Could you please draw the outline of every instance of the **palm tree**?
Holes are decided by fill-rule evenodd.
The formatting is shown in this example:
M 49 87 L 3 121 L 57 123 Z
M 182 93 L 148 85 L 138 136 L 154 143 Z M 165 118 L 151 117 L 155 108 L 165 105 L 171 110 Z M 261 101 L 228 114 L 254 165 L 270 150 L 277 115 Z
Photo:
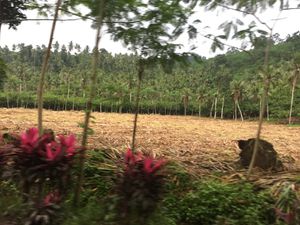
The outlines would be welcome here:
M 279 78 L 280 78 L 282 73 L 280 68 L 277 68 L 273 66 L 269 66 L 269 72 L 267 73 L 263 72 L 263 71 L 259 73 L 259 77 L 260 81 L 264 86 L 267 80 L 268 84 L 268 86 L 269 86 L 266 93 L 265 92 L 266 97 L 265 102 L 266 112 L 267 120 L 269 120 L 269 98 L 271 95 L 271 91 L 275 89 L 273 88 L 279 85 L 278 84 Z M 263 95 L 263 92 L 262 93 Z
M 214 119 L 218 118 L 217 117 L 217 105 L 218 101 L 219 91 L 217 90 L 214 94 L 214 100 L 215 98 L 214 103 Z
M 239 105 L 239 100 L 241 99 L 244 86 L 244 82 L 243 81 L 233 80 L 230 84 L 231 94 L 233 98 L 234 102 L 234 119 L 237 120 L 237 108 L 239 111 L 242 122 L 244 120 L 243 115 L 241 109 Z
M 198 89 L 197 93 L 198 91 L 197 99 L 199 106 L 199 117 L 201 117 L 202 107 L 203 103 L 207 100 L 207 95 L 206 91 L 207 92 L 204 86 L 202 86 Z
M 289 116 L 288 123 L 291 124 L 292 120 L 293 107 L 294 99 L 295 90 L 300 79 L 300 54 L 298 54 L 295 59 L 293 63 L 293 72 L 288 76 L 288 80 L 291 86 L 291 98 L 290 105 Z
M 190 96 L 190 90 L 186 88 L 183 90 L 183 95 L 181 96 L 181 100 L 183 104 L 184 108 L 184 114 L 186 117 L 187 113 L 187 109 L 189 104 Z
M 225 118 L 224 117 L 224 110 L 225 100 L 225 96 L 223 93 L 222 100 L 221 113 L 221 119 Z
M 256 102 L 254 103 L 259 102 L 259 110 L 261 107 L 261 103 L 263 88 L 261 85 L 261 83 L 256 80 L 251 80 L 253 81 L 248 82 L 246 88 L 246 92 L 247 98 L 251 101 Z

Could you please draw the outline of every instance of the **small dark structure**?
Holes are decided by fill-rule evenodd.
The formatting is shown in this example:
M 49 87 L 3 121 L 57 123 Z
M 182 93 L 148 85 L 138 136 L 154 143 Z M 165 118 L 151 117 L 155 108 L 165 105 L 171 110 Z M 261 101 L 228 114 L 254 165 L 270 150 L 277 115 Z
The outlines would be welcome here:
M 260 139 L 259 142 L 258 149 L 254 165 L 254 167 L 258 167 L 265 170 L 270 169 L 282 169 L 282 163 L 277 158 L 277 153 L 274 149 L 273 145 L 270 143 L 264 140 Z M 249 167 L 251 160 L 254 148 L 255 142 L 255 138 L 250 138 L 252 139 L 244 140 L 238 140 L 238 145 L 241 150 L 240 154 L 240 161 L 243 167 Z

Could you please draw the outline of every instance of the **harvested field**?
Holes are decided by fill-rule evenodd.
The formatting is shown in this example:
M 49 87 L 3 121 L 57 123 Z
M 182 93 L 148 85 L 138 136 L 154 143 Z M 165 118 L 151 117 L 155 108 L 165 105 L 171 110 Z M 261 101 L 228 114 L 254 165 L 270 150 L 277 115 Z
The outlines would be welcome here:
M 203 173 L 211 171 L 231 171 L 235 170 L 237 160 L 239 151 L 236 145 L 236 140 L 241 139 L 247 139 L 255 136 L 257 127 L 257 122 L 245 122 L 226 120 L 214 120 L 206 118 L 175 116 L 147 115 L 140 115 L 139 120 L 137 138 L 137 145 L 139 150 L 150 151 L 158 155 L 163 155 L 170 159 L 174 159 L 184 164 L 189 168 Z M 126 149 L 129 145 L 131 138 L 133 115 L 129 114 L 97 113 L 92 113 L 95 118 L 92 127 L 96 133 L 91 136 L 90 142 L 90 146 L 99 148 L 103 147 L 108 148 L 115 148 L 119 150 Z M 285 125 L 269 124 L 265 124 L 262 133 L 262 138 L 272 143 L 279 154 L 285 165 L 289 170 L 300 169 L 300 127 L 289 127 Z M 37 126 L 37 111 L 25 109 L 0 109 L 0 130 L 2 133 L 7 132 L 20 132 L 32 126 Z M 44 127 L 50 128 L 59 133 L 70 133 L 81 134 L 81 129 L 78 124 L 82 122 L 85 114 L 81 112 L 60 111 L 62 112 L 50 111 L 44 111 Z

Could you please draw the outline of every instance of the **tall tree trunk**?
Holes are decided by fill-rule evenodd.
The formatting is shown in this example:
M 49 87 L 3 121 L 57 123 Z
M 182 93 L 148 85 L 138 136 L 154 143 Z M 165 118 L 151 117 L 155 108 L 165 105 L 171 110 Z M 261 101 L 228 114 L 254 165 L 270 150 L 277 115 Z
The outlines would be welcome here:
M 240 115 L 242 121 L 244 121 L 243 115 L 239 105 L 238 99 L 236 103 L 237 105 L 237 107 L 239 111 Z
M 268 96 L 266 99 L 266 113 L 267 121 L 269 121 L 269 105 Z
M 139 109 L 140 95 L 141 85 L 142 79 L 144 75 L 144 65 L 142 60 L 140 58 L 139 62 L 138 75 L 137 86 L 137 90 L 135 102 L 135 112 L 133 124 L 134 122 L 134 124 L 132 136 L 132 142 L 131 146 L 133 153 L 135 150 L 135 143 L 136 139 L 137 125 L 138 113 Z
M 210 119 L 212 116 L 214 104 L 214 100 L 213 99 L 212 105 L 210 111 Z
M 291 124 L 292 120 L 293 103 L 294 101 L 294 94 L 297 81 L 297 76 L 295 76 L 295 79 L 294 77 L 292 85 L 291 98 L 290 105 L 289 116 L 288 123 Z
M 222 99 L 221 115 L 221 119 L 223 119 L 224 110 L 225 98 L 224 96 Z
M 199 103 L 199 117 L 201 117 L 201 111 L 202 105 L 203 104 Z
M 237 120 L 237 100 L 235 100 L 234 103 L 234 119 Z
M 105 0 L 101 0 L 99 7 L 99 15 L 97 19 L 97 28 L 95 44 L 94 50 L 93 65 L 93 72 L 91 78 L 91 86 L 89 100 L 88 98 L 86 109 L 84 124 L 82 139 L 82 141 L 81 145 L 83 150 L 80 155 L 79 168 L 79 174 L 75 191 L 74 200 L 74 205 L 78 205 L 82 186 L 84 175 L 85 150 L 87 145 L 88 132 L 89 126 L 89 122 L 91 114 L 92 109 L 92 105 L 96 90 L 97 72 L 97 68 L 99 57 L 99 45 L 101 38 L 100 33 L 103 25 L 104 11 Z
M 67 92 L 67 99 L 69 99 L 70 95 L 70 82 L 68 78 Z
M 260 96 L 259 107 L 259 113 L 261 111 L 262 105 L 262 98 Z
M 8 92 L 6 96 L 7 104 L 7 108 L 11 107 L 10 106 L 9 101 L 9 96 Z
M 216 96 L 215 100 L 214 113 L 214 119 L 218 118 L 217 117 L 217 107 L 218 99 Z
M 58 14 L 59 8 L 62 2 L 62 0 L 57 0 L 54 18 L 53 21 L 50 36 L 47 51 L 44 59 L 41 73 L 40 78 L 38 90 L 37 94 L 38 102 L 38 126 L 39 134 L 42 135 L 43 131 L 43 124 L 42 126 L 43 117 L 42 112 L 43 114 L 43 92 L 45 76 L 48 64 L 49 58 L 50 58 L 52 42 L 58 16 Z
M 262 97 L 261 103 L 262 107 L 261 106 L 260 112 L 256 137 L 252 156 L 250 164 L 248 170 L 247 175 L 247 179 L 249 179 L 254 166 L 258 149 L 263 122 L 263 119 L 265 111 L 266 100 L 269 92 L 270 84 L 269 64 L 269 56 L 270 48 L 272 40 L 272 30 L 271 28 L 270 33 L 270 34 L 267 40 L 267 44 L 265 49 L 264 66 L 264 72 L 266 76 L 265 80 L 264 81 L 264 91 Z

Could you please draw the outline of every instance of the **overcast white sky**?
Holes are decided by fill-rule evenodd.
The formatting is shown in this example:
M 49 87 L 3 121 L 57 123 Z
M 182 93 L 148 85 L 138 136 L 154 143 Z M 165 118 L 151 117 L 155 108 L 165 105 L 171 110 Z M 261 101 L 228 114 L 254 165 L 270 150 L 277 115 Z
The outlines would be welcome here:
M 2 48 L 6 45 L 10 47 L 14 44 L 25 43 L 26 45 L 31 44 L 34 46 L 43 44 L 47 45 L 51 26 L 51 21 L 42 21 L 40 22 L 26 21 L 19 25 L 16 31 L 11 29 L 9 30 L 7 25 L 3 25 L 1 30 L 0 45 Z M 71 41 L 79 44 L 83 47 L 87 45 L 91 48 L 94 44 L 95 32 L 91 27 L 91 22 L 87 21 L 66 21 L 64 22 L 58 22 L 56 29 L 53 44 L 56 40 L 61 44 L 67 44 Z M 259 15 L 261 19 L 271 25 L 274 23 L 274 19 L 279 18 L 274 28 L 274 33 L 280 33 L 281 38 L 300 30 L 300 10 L 289 10 L 281 12 L 278 18 L 278 10 L 271 9 Z M 239 18 L 247 22 L 254 20 L 250 15 L 245 18 L 238 12 L 226 9 L 224 9 L 212 12 L 207 12 L 200 8 L 195 17 L 203 22 L 198 26 L 203 28 L 199 30 L 203 34 L 211 33 L 218 34 L 218 25 L 227 20 L 235 18 Z M 113 42 L 108 35 L 104 33 L 100 46 L 100 48 L 104 48 L 110 52 L 115 53 L 125 53 L 126 49 L 119 43 Z M 200 36 L 193 42 L 198 48 L 193 52 L 195 52 L 203 56 L 210 57 L 214 55 L 210 50 L 211 41 L 201 36 Z M 36 12 L 27 12 L 27 18 L 37 18 Z M 186 37 L 181 37 L 180 42 L 187 47 L 189 44 Z M 228 42 L 236 47 L 241 44 L 235 41 Z M 290 0 L 290 2 L 299 3 L 299 0 Z M 202 29 L 206 26 L 211 28 Z

